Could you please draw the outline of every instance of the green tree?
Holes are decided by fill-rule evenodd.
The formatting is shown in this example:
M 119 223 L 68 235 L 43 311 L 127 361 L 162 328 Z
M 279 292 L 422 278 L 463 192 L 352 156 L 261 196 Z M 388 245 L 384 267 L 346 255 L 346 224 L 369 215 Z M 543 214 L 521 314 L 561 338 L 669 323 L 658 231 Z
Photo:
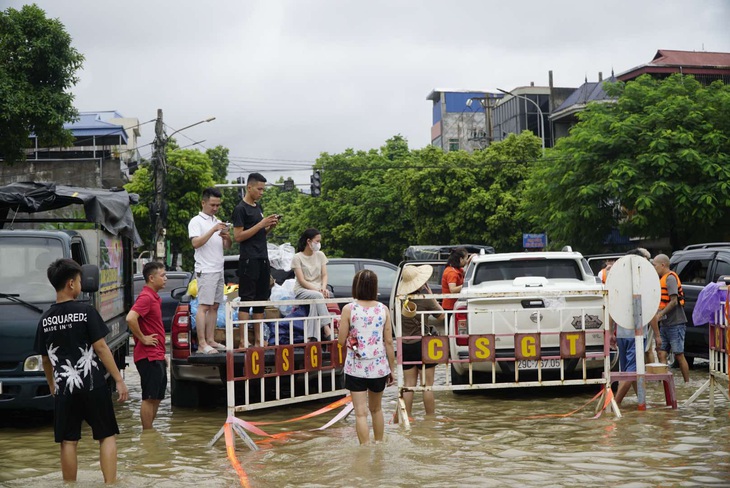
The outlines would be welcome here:
M 470 154 L 463 151 L 445 153 L 434 147 L 429 147 L 413 152 L 401 177 L 403 182 L 398 183 L 407 211 L 407 221 L 414 222 L 410 244 L 463 244 L 467 243 L 491 245 L 501 251 L 517 250 L 521 248 L 521 234 L 525 231 L 526 223 L 519 213 L 525 178 L 529 175 L 534 161 L 540 156 L 541 140 L 528 131 L 518 135 L 511 134 L 507 139 L 492 144 L 484 150 Z
M 580 116 L 580 121 L 566 138 L 560 139 L 547 158 L 538 165 L 529 182 L 523 212 L 529 215 L 534 228 L 545 228 L 555 244 L 571 244 L 585 251 L 600 250 L 610 229 L 618 228 L 623 235 L 668 239 L 673 250 L 689 243 L 721 238 L 725 235 L 722 225 L 730 215 L 730 164 L 730 88 L 719 81 L 705 87 L 690 76 L 674 74 L 661 81 L 645 75 L 629 83 L 606 84 L 608 93 L 618 99 L 615 103 L 592 103 Z
M 207 149 L 206 153 L 211 160 L 214 183 L 222 183 L 226 182 L 228 171 L 229 161 L 229 149 L 223 146 L 219 145 L 214 148 Z
M 214 185 L 212 163 L 207 154 L 194 149 L 175 149 L 167 151 L 167 182 L 165 199 L 168 204 L 167 227 L 167 237 L 170 241 L 173 255 L 173 262 L 176 262 L 177 255 L 182 253 L 183 270 L 192 270 L 194 264 L 193 249 L 188 236 L 187 226 L 191 218 L 201 211 L 201 189 Z M 149 208 L 154 199 L 154 190 L 153 177 L 150 167 L 144 166 L 134 173 L 131 181 L 125 186 L 126 190 L 140 195 L 140 203 L 132 208 L 135 221 L 146 248 L 150 250 L 154 232 L 150 218 Z
M 10 8 L 0 13 L 0 153 L 8 164 L 24 160 L 30 134 L 34 132 L 42 146 L 67 146 L 73 141 L 70 131 L 63 130 L 64 123 L 73 121 L 79 114 L 72 105 L 73 97 L 69 90 L 78 80 L 75 74 L 82 65 L 84 57 L 71 46 L 71 38 L 59 20 L 46 18 L 45 12 L 35 5 L 25 5 L 20 11 Z

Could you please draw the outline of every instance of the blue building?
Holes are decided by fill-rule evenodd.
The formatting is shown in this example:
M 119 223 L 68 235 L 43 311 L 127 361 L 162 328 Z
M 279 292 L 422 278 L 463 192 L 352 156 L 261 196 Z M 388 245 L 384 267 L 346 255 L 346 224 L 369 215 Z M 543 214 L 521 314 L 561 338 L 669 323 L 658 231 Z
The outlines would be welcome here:
M 492 112 L 497 101 L 504 96 L 500 93 L 492 93 L 483 90 L 443 89 L 433 89 L 426 99 L 433 102 L 432 114 L 431 141 L 432 145 L 442 148 L 445 152 L 463 150 L 470 152 L 485 148 L 494 140 L 492 124 Z

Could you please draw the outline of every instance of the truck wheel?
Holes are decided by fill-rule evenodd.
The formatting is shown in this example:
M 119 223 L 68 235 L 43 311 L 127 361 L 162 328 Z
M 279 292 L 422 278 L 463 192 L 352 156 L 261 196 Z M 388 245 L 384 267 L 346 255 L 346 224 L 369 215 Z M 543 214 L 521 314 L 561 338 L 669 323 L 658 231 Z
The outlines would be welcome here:
M 451 376 L 451 384 L 455 385 L 459 385 L 468 384 L 468 377 L 457 373 L 453 365 L 452 364 L 450 368 Z M 453 390 L 453 393 L 457 395 L 463 395 L 468 392 L 465 390 Z
M 196 408 L 200 406 L 200 398 L 199 383 L 182 380 L 177 380 L 174 375 L 170 375 L 171 403 L 173 407 Z

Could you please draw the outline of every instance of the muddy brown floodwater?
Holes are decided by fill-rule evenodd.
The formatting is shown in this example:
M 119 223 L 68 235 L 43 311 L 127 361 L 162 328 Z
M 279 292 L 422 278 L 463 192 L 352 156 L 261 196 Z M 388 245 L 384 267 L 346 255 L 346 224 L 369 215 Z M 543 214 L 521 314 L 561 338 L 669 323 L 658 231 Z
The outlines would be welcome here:
M 295 428 L 297 432 L 250 452 L 239 440 L 236 451 L 253 487 L 382 486 L 411 487 L 470 486 L 474 487 L 507 486 L 730 486 L 730 404 L 717 394 L 714 413 L 710 413 L 707 393 L 689 408 L 681 404 L 708 379 L 707 363 L 699 362 L 692 371 L 690 383 L 677 382 L 678 411 L 665 407 L 662 386 L 650 382 L 647 389 L 648 411 L 638 412 L 635 394 L 625 399 L 620 420 L 609 414 L 593 420 L 593 404 L 568 418 L 526 419 L 534 415 L 567 413 L 586 403 L 598 390 L 594 388 L 530 388 L 459 396 L 446 392 L 437 393 L 437 419 L 426 420 L 417 394 L 412 430 L 408 433 L 396 424 L 386 424 L 386 441 L 376 446 L 358 447 L 352 415 L 325 431 L 309 432 L 327 422 L 334 414 L 325 415 L 280 428 L 268 427 L 269 434 Z M 132 366 L 125 372 L 132 400 L 116 407 L 121 434 L 118 438 L 119 485 L 123 487 L 151 486 L 162 487 L 241 486 L 237 475 L 226 458 L 225 444 L 221 441 L 210 449 L 207 445 L 226 419 L 225 407 L 205 410 L 171 409 L 169 397 L 162 403 L 156 422 L 157 431 L 143 433 L 139 422 L 140 390 L 138 374 Z M 7 411 L 0 421 L 0 485 L 25 488 L 62 486 L 58 447 L 53 441 L 52 427 L 47 417 Z M 102 477 L 98 467 L 98 449 L 87 426 L 79 446 L 79 487 L 100 486 Z M 284 420 L 318 409 L 322 404 L 309 404 L 242 415 L 245 420 Z M 383 399 L 387 418 L 394 412 L 397 389 L 391 386 Z M 436 381 L 445 382 L 446 369 L 440 366 Z

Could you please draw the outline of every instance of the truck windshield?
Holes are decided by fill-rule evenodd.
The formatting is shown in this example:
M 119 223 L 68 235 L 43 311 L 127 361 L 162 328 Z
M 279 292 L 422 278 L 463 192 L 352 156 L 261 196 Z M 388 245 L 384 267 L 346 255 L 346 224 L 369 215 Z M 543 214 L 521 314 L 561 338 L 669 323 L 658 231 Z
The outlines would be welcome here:
M 511 281 L 519 277 L 531 277 L 538 276 L 550 279 L 571 279 L 582 280 L 582 275 L 577 262 L 572 259 L 526 259 L 522 260 L 498 261 L 479 263 L 475 271 L 474 284 L 491 281 Z
M 30 237 L 3 237 L 0 242 L 0 293 L 15 294 L 24 301 L 31 302 L 44 302 L 55 301 L 56 294 L 47 277 L 47 267 L 55 260 L 63 257 L 63 249 L 61 241 L 52 238 Z

